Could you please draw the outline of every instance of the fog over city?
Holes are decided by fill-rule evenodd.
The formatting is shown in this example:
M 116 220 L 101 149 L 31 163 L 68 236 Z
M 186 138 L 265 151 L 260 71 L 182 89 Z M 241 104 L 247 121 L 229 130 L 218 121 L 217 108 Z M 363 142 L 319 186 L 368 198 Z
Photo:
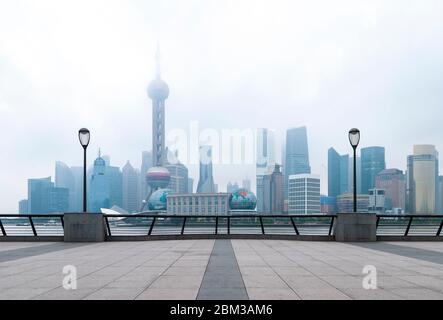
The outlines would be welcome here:
M 27 197 L 27 178 L 54 177 L 54 161 L 62 161 L 71 166 L 81 166 L 83 157 L 77 134 L 79 128 L 86 127 L 91 131 L 91 143 L 88 149 L 88 166 L 96 158 L 99 150 L 111 157 L 111 165 L 122 167 L 129 159 L 134 167 L 140 168 L 142 150 L 152 150 L 151 102 L 147 94 L 147 86 L 156 75 L 156 50 L 160 46 L 162 79 L 168 83 L 171 92 L 166 102 L 166 133 L 179 129 L 189 132 L 193 123 L 201 129 L 212 129 L 220 133 L 225 129 L 253 130 L 257 128 L 275 129 L 277 162 L 281 163 L 281 149 L 287 128 L 307 126 L 311 172 L 320 175 L 322 193 L 327 193 L 327 150 L 332 147 L 342 154 L 352 152 L 347 135 L 349 129 L 355 127 L 362 131 L 361 147 L 381 145 L 386 148 L 386 167 L 406 170 L 406 158 L 414 144 L 433 144 L 443 156 L 443 4 L 442 0 L 390 1 L 332 1 L 191 0 L 185 1 L 51 0 L 0 0 L 0 82 L 1 168 L 1 213 L 16 213 L 19 200 Z M 227 183 L 249 178 L 255 188 L 255 164 L 214 164 L 214 182 L 225 192 Z M 189 174 L 194 180 L 194 190 L 198 179 L 198 165 L 189 164 Z

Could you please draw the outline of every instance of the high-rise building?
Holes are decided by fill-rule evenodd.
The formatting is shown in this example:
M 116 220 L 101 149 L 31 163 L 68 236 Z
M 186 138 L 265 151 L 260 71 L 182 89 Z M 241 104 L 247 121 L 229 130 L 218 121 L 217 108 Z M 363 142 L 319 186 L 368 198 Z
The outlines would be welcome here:
M 350 163 L 349 159 L 349 155 L 341 155 L 333 148 L 328 149 L 328 195 L 334 197 L 344 193 L 350 192 L 349 179 L 349 167 Z
M 320 177 L 316 175 L 310 174 L 300 174 L 298 175 L 289 175 L 288 194 L 288 210 L 290 214 L 320 214 Z
M 106 166 L 106 171 L 105 173 L 109 180 L 110 188 L 110 199 L 109 197 L 110 203 L 110 207 L 114 206 L 115 205 L 121 207 L 122 207 L 123 203 L 122 197 L 123 193 L 122 180 L 122 173 L 119 167 L 111 166 Z
M 320 212 L 322 213 L 329 214 L 333 214 L 337 213 L 337 205 L 336 201 L 337 201 L 336 197 L 333 197 L 322 195 L 320 197 Z
M 306 127 L 300 127 L 298 128 L 292 128 L 287 130 L 286 139 L 285 157 L 284 180 L 284 191 L 285 199 L 287 198 L 288 190 L 288 179 L 290 175 L 304 174 L 305 173 L 310 174 L 311 170 L 309 162 L 309 155 L 308 148 L 307 131 Z
M 146 175 L 148 171 L 153 165 L 153 157 L 152 152 L 146 151 L 142 151 L 142 161 L 140 171 L 140 178 L 139 182 L 140 184 L 139 189 L 140 193 L 139 197 L 140 201 L 146 198 L 149 193 L 150 195 L 150 188 L 146 181 Z
M 83 167 L 70 167 L 61 161 L 57 161 L 55 165 L 55 187 L 66 188 L 69 190 L 69 212 L 79 212 L 82 210 L 83 184 Z
M 376 177 L 376 189 L 385 189 L 385 206 L 386 210 L 399 209 L 405 210 L 406 181 L 405 176 L 401 170 L 397 169 L 387 169 L 380 172 Z
M 199 180 L 197 188 L 197 193 L 215 193 L 215 187 L 214 183 L 212 169 L 213 171 L 212 162 L 212 147 L 208 145 L 202 145 L 199 149 L 200 157 L 199 176 Z
M 28 200 L 26 199 L 24 199 L 19 201 L 19 214 L 27 214 L 28 212 Z
M 369 190 L 369 202 L 368 211 L 372 212 L 383 213 L 385 210 L 385 202 L 386 204 L 385 197 L 385 190 L 383 189 L 374 188 Z
M 59 212 L 63 213 L 69 211 L 69 190 L 66 188 L 57 188 L 51 180 L 51 176 L 47 178 L 37 179 L 28 179 L 28 213 L 32 214 L 49 213 Z
M 171 190 L 175 193 L 179 193 L 181 194 L 188 193 L 188 170 L 185 165 L 179 162 L 178 162 L 174 164 L 169 164 L 165 166 L 168 170 L 170 174 L 170 182 L 168 187 L 167 188 Z
M 101 212 L 101 208 L 110 208 L 110 186 L 109 179 L 106 175 L 106 164 L 104 159 L 100 156 L 94 161 L 93 170 L 90 180 L 89 186 L 88 197 L 88 212 Z
M 280 169 L 280 165 L 276 164 L 272 173 L 263 176 L 263 212 L 270 214 L 280 214 L 283 212 L 284 198 L 284 178 L 282 174 Z
M 438 183 L 438 202 L 437 213 L 439 214 L 443 214 L 443 176 L 439 176 Z
M 256 183 L 257 205 L 257 212 L 263 212 L 264 208 L 264 203 L 263 205 L 264 198 L 263 179 L 264 175 L 268 175 L 273 171 L 275 164 L 275 159 L 274 132 L 266 128 L 258 128 L 257 131 L 257 142 L 256 149 L 257 153 L 256 158 Z
M 413 197 L 412 195 L 413 200 L 412 213 L 421 214 L 431 214 L 436 212 L 437 199 L 438 189 L 437 191 L 438 169 L 438 153 L 434 145 L 415 145 L 413 149 L 413 156 L 407 160 L 412 168 L 407 168 L 411 171 L 412 177 L 409 188 L 410 193 L 412 188 Z
M 239 187 L 239 186 L 237 182 L 231 183 L 232 182 L 228 182 L 227 187 L 227 193 L 232 193 L 240 188 Z
M 131 213 L 138 211 L 140 207 L 139 190 L 138 191 L 139 185 L 140 175 L 138 171 L 131 165 L 128 160 L 122 170 L 122 192 L 123 190 L 122 199 L 122 208 Z
M 375 188 L 375 179 L 378 173 L 386 169 L 385 158 L 385 148 L 383 147 L 373 146 L 375 147 L 367 147 L 361 149 L 361 169 L 362 191 L 363 194 L 368 194 L 369 190 Z
M 361 161 L 361 157 L 356 157 L 356 166 L 357 184 L 356 182 L 357 188 L 357 193 L 360 194 L 362 193 L 362 180 Z M 354 161 L 353 157 L 349 157 L 349 161 L 348 182 L 348 188 L 349 192 L 353 193 L 354 187 L 354 178 L 353 174 L 354 166 Z
M 407 158 L 406 182 L 405 206 L 405 211 L 408 213 L 414 213 L 415 209 L 415 199 L 414 201 L 415 194 L 414 189 L 413 168 L 414 156 L 410 154 Z

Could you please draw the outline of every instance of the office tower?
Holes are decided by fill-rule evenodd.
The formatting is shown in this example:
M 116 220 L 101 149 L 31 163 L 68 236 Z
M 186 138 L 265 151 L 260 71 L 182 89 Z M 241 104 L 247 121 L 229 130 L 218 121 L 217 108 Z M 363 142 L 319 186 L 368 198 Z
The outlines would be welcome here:
M 251 180 L 249 179 L 244 179 L 242 182 L 242 188 L 247 189 L 245 190 L 251 191 Z
M 362 191 L 363 194 L 368 194 L 369 190 L 375 188 L 375 179 L 377 174 L 386 169 L 385 158 L 385 148 L 376 146 L 374 147 L 361 148 L 361 169 Z
M 280 165 L 276 164 L 272 173 L 263 176 L 263 212 L 270 214 L 280 214 L 283 212 L 284 196 L 284 178 L 281 172 Z
M 214 193 L 215 189 L 212 171 L 212 147 L 208 145 L 204 145 L 199 148 L 200 157 L 199 176 L 199 180 L 197 188 L 197 193 Z
M 385 189 L 385 206 L 386 210 L 399 209 L 405 210 L 406 179 L 402 171 L 398 169 L 387 169 L 380 172 L 376 177 L 376 189 Z
M 28 212 L 28 200 L 26 199 L 24 199 L 19 201 L 19 214 L 27 214 Z
M 193 193 L 193 191 L 194 179 L 192 178 L 188 178 L 188 193 Z
M 105 165 L 107 166 L 111 166 L 110 165 L 111 160 L 109 155 L 103 155 L 101 156 L 104 161 L 105 161 Z
M 38 179 L 28 179 L 28 213 L 32 214 L 45 213 L 51 213 L 58 212 L 63 213 L 68 211 L 69 207 L 69 190 L 66 188 L 61 188 L 55 187 L 53 182 L 51 181 L 51 177 Z
M 412 186 L 413 200 L 412 213 L 421 214 L 431 214 L 436 212 L 437 185 L 438 175 L 438 153 L 433 145 L 415 145 L 413 149 L 413 156 L 408 159 L 408 164 L 412 166 L 410 170 L 412 175 Z
M 76 183 L 77 185 L 76 177 L 70 167 L 61 161 L 57 161 L 55 164 L 55 187 L 67 188 L 69 191 L 69 211 L 74 212 L 79 212 L 81 203 L 78 203 L 78 198 L 76 194 Z
M 122 194 L 123 196 L 122 177 L 122 173 L 119 167 L 110 166 L 106 166 L 106 173 L 105 171 L 106 176 L 109 180 L 109 187 L 110 195 L 109 199 L 110 203 L 110 207 L 114 206 L 115 205 L 121 207 L 122 207 L 123 203 Z
M 81 212 L 83 208 L 83 167 L 72 166 L 70 169 L 74 177 L 74 189 L 72 197 L 73 201 L 73 205 L 72 209 L 69 209 L 73 212 Z
M 328 195 L 332 197 L 336 197 L 341 194 L 351 191 L 349 175 L 349 165 L 350 167 L 349 155 L 341 155 L 333 148 L 328 149 Z
M 110 208 L 110 186 L 109 179 L 106 175 L 106 164 L 103 158 L 102 159 L 99 153 L 99 157 L 95 159 L 93 167 L 93 171 L 90 179 L 88 195 L 89 198 L 88 203 L 88 212 L 101 212 L 100 208 Z
M 300 174 L 298 175 L 290 175 L 288 182 L 288 210 L 290 214 L 320 214 L 320 177 L 316 175 L 310 174 Z
M 152 144 L 153 166 L 164 166 L 166 162 L 165 143 L 165 101 L 169 95 L 169 88 L 166 82 L 161 79 L 160 68 L 160 56 L 159 51 L 157 48 L 156 61 L 156 77 L 150 84 L 148 88 L 148 94 L 152 102 Z
M 353 157 L 349 157 L 349 161 L 348 180 L 348 188 L 349 192 L 353 193 L 354 187 L 354 179 L 353 175 L 354 165 L 354 161 Z M 361 157 L 356 157 L 356 161 L 357 185 L 357 193 L 360 194 L 362 193 L 362 180 L 361 161 Z
M 229 182 L 227 185 L 227 193 L 232 193 L 239 189 L 239 185 L 235 182 L 233 183 Z
M 256 182 L 257 204 L 257 212 L 263 212 L 263 202 L 264 198 L 263 179 L 264 175 L 270 174 L 273 170 L 275 165 L 275 159 L 274 132 L 268 129 L 264 128 L 257 129 L 256 162 Z
M 284 191 L 285 199 L 287 199 L 288 189 L 288 179 L 290 175 L 305 174 L 303 173 L 311 174 L 311 169 L 309 163 L 308 143 L 307 138 L 307 131 L 306 127 L 300 127 L 298 128 L 292 128 L 287 130 L 286 139 L 285 157 L 284 180 Z
M 368 195 L 369 193 L 369 200 L 368 211 L 372 212 L 383 213 L 385 210 L 385 202 L 386 204 L 385 197 L 385 190 L 383 189 L 374 188 L 369 190 Z
M 152 166 L 153 168 L 153 157 L 152 152 L 146 151 L 142 151 L 142 158 L 139 183 L 140 184 L 139 189 L 140 194 L 139 196 L 140 202 L 144 199 L 145 199 L 148 194 L 150 194 L 150 188 L 146 181 L 146 175 L 148 171 Z
M 184 193 L 188 193 L 188 170 L 186 166 L 179 162 L 175 163 L 177 164 L 169 164 L 165 166 L 168 170 L 170 174 L 170 180 L 169 184 L 167 188 L 172 190 L 174 193 L 178 193 L 182 194 Z
M 337 198 L 337 211 L 340 213 L 346 213 L 353 212 L 354 201 L 353 197 L 353 193 L 344 193 L 346 194 L 339 195 Z M 369 195 L 367 194 L 357 194 L 357 212 L 368 212 L 369 202 Z
M 415 194 L 414 189 L 413 168 L 414 156 L 410 154 L 407 158 L 406 182 L 405 206 L 405 209 L 406 213 L 414 213 L 415 209 L 415 199 L 414 201 Z
M 122 192 L 123 190 L 122 199 L 122 208 L 131 213 L 133 212 L 137 212 L 140 207 L 139 190 L 138 191 L 139 185 L 140 175 L 138 171 L 131 165 L 128 160 L 122 170 Z

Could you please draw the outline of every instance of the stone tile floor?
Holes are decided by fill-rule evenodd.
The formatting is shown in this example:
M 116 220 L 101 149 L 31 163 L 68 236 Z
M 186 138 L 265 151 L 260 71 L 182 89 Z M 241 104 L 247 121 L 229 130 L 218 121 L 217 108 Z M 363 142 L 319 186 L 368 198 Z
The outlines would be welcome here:
M 253 299 L 443 299 L 443 245 L 439 242 L 391 242 L 361 243 L 312 242 L 273 240 L 175 240 L 169 241 L 135 242 L 109 242 L 92 244 L 52 243 L 0 243 L 0 299 L 212 299 L 229 299 L 230 295 Z M 367 290 L 363 288 L 363 268 L 368 265 L 376 266 L 377 273 L 377 290 Z M 77 290 L 67 290 L 63 288 L 63 268 L 67 265 L 75 266 L 77 273 Z

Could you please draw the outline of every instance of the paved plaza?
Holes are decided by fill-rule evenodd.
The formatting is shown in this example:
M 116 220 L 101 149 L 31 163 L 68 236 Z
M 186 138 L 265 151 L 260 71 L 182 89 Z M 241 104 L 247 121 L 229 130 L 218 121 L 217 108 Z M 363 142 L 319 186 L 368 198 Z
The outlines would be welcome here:
M 47 243 L 20 243 L 6 242 L 0 243 L 0 299 L 223 299 L 411 299 L 443 299 L 443 246 L 441 242 L 391 242 L 357 243 L 317 242 L 270 240 L 173 240 L 169 241 L 111 242 L 83 244 L 57 242 Z M 67 291 L 63 286 L 63 268 L 68 265 L 74 266 L 77 272 L 77 289 Z M 368 265 L 375 266 L 377 271 L 377 289 L 363 289 L 363 268 Z

